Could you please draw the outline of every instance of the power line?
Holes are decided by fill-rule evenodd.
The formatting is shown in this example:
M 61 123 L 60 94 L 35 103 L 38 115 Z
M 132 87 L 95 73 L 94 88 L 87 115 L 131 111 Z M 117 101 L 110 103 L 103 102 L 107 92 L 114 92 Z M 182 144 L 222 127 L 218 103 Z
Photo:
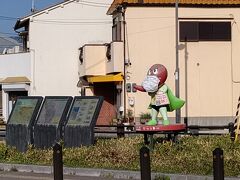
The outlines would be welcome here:
M 110 3 L 102 3 L 90 1 L 79 0 L 81 1 L 75 2 L 78 3 L 85 3 L 99 5 L 103 5 L 101 6 L 105 5 L 103 6 L 109 6 L 112 4 Z
M 87 23 L 112 23 L 112 21 L 66 21 L 52 20 L 36 20 L 38 19 L 34 20 L 36 19 L 32 20 L 35 22 L 42 22 L 57 23 L 80 23 L 78 24 Z
M 13 33 L 1 32 L 0 33 L 1 34 L 6 34 L 13 35 L 17 35 L 19 34 Z M 0 37 L 1 37 L 1 36 L 0 35 Z
M 146 33 L 157 31 L 164 29 L 172 28 L 175 26 L 173 25 L 168 25 L 170 26 L 166 26 L 152 29 L 140 31 L 132 32 L 133 33 L 128 33 L 128 35 L 132 35 Z
M 2 48 L 5 47 L 3 48 L 8 48 L 16 46 L 20 46 L 22 44 L 13 44 L 9 45 L 8 43 L 8 45 L 4 45 L 0 44 L 1 49 Z
M 59 21 L 64 22 L 64 21 L 68 22 L 71 21 L 75 22 L 79 20 L 82 21 L 87 21 L 88 22 L 93 20 L 96 21 L 107 21 L 111 20 L 112 22 L 112 19 L 108 18 L 110 19 L 104 19 L 90 18 L 81 18 L 67 19 L 58 18 L 56 19 L 52 19 L 42 20 L 34 19 L 32 20 L 39 21 Z
M 74 3 L 88 6 L 95 7 L 107 8 L 110 6 L 106 5 L 102 5 L 91 3 L 86 3 L 82 1 L 80 2 L 74 2 Z
M 65 21 L 49 20 L 34 20 L 33 23 L 51 24 L 62 25 L 97 25 L 112 24 L 112 21 Z
M 1 21 L 15 21 L 16 23 L 16 20 L 10 19 L 2 19 L 0 18 Z
M 0 15 L 1 20 L 2 19 L 9 20 L 16 20 L 20 18 L 5 16 Z

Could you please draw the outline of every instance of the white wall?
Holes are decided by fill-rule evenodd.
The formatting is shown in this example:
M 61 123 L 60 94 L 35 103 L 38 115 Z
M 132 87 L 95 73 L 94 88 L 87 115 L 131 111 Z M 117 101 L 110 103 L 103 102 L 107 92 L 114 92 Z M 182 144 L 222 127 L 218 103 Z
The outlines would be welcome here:
M 12 77 L 19 76 L 25 76 L 30 79 L 31 75 L 31 69 L 30 71 L 31 64 L 30 57 L 30 53 L 20 53 L 16 54 L 8 54 L 0 55 L 0 78 Z
M 73 2 L 57 8 L 48 12 L 32 18 L 30 22 L 30 28 L 29 39 L 32 58 L 35 61 L 32 73 L 34 84 L 31 88 L 31 95 L 79 95 L 79 88 L 77 88 L 78 76 L 78 64 L 79 48 L 85 44 L 111 42 L 111 31 L 112 21 L 111 16 L 106 16 L 107 7 L 94 7 L 87 5 L 82 5 L 80 0 L 79 3 Z M 100 3 L 110 4 L 112 0 L 105 0 Z
M 8 54 L 0 55 L 0 78 L 3 79 L 9 77 L 26 76 L 31 82 L 31 58 L 30 53 L 19 53 L 15 54 Z M 9 113 L 8 110 L 8 93 L 4 91 L 2 91 L 2 99 L 3 113 L 4 121 L 7 121 Z

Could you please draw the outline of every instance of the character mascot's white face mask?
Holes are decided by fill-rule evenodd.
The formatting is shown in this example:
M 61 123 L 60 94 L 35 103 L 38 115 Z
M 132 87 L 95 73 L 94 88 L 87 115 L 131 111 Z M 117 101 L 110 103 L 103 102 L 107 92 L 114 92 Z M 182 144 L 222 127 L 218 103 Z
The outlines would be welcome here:
M 153 75 L 148 75 L 144 80 L 142 83 L 143 88 L 147 91 L 145 92 L 156 92 L 158 90 L 160 81 L 158 77 Z

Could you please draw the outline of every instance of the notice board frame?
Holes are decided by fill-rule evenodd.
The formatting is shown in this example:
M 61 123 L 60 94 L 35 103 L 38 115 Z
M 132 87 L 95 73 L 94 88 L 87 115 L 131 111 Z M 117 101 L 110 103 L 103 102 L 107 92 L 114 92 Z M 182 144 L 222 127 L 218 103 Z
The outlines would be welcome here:
M 64 128 L 64 138 L 63 136 L 64 143 L 66 147 L 78 147 L 82 145 L 92 145 L 94 142 L 94 129 L 104 100 L 104 97 L 100 96 L 75 96 L 74 98 L 68 114 L 67 120 L 65 121 Z M 96 105 L 94 113 L 92 116 L 91 122 L 87 125 L 75 124 L 69 124 L 69 119 L 71 115 L 74 105 L 77 100 L 81 100 L 82 99 L 98 99 L 97 105 Z
M 73 97 L 71 96 L 45 96 L 44 100 L 40 109 L 39 112 L 37 119 L 35 122 L 34 127 L 34 145 L 39 148 L 48 148 L 53 146 L 53 145 L 56 141 L 60 141 L 63 137 L 63 126 L 66 120 L 70 107 L 72 103 Z M 49 99 L 67 99 L 67 101 L 63 110 L 59 122 L 58 120 L 58 124 L 50 124 L 38 123 L 40 116 L 45 104 Z M 41 138 L 44 136 L 48 136 L 47 139 Z M 46 131 L 46 128 L 50 129 L 48 130 L 50 131 Z
M 72 102 L 73 98 L 72 96 L 45 96 L 44 101 L 43 100 L 42 105 L 39 111 L 39 113 L 34 125 L 39 124 L 45 124 L 43 123 L 38 123 L 40 116 L 45 104 L 48 99 L 65 99 L 66 97 L 67 101 L 66 104 L 61 116 L 59 121 L 58 124 L 59 125 L 61 124 L 66 120 L 68 112 Z M 57 125 L 55 124 L 48 124 L 51 125 Z
M 89 125 L 90 126 L 95 126 L 97 121 L 98 116 L 100 112 L 101 108 L 104 98 L 101 96 L 75 96 L 73 100 L 72 104 L 69 110 L 68 117 L 67 115 L 67 120 L 65 124 L 65 126 L 68 125 L 73 125 L 71 124 L 67 124 L 69 123 L 69 119 L 72 111 L 74 107 L 74 105 L 77 100 L 86 99 L 98 99 L 97 105 L 96 106 L 95 111 L 92 117 L 92 119 Z M 77 124 L 80 126 L 87 126 L 85 125 Z
M 27 146 L 30 144 L 33 144 L 34 140 L 33 139 L 33 134 L 34 134 L 33 130 L 33 126 L 36 120 L 37 120 L 37 116 L 39 112 L 39 110 L 43 101 L 43 97 L 41 96 L 21 96 L 17 97 L 16 101 L 13 106 L 12 110 L 9 116 L 6 126 L 6 143 L 11 146 L 15 146 L 19 151 L 24 152 L 27 150 Z M 11 123 L 13 115 L 14 114 L 17 107 L 17 102 L 22 99 L 27 99 L 25 100 L 32 99 L 36 99 L 37 101 L 36 105 L 35 106 L 30 119 L 28 123 Z
M 16 124 L 14 123 L 10 123 L 10 121 L 16 108 L 17 102 L 18 100 L 23 99 L 36 99 L 38 100 L 34 110 L 32 114 L 32 116 L 28 124 L 28 126 L 30 126 L 34 125 L 35 121 L 37 118 L 38 113 L 44 98 L 41 96 L 21 96 L 17 97 L 17 98 L 14 104 L 8 119 L 7 124 Z M 23 124 L 21 123 L 15 123 L 18 124 Z

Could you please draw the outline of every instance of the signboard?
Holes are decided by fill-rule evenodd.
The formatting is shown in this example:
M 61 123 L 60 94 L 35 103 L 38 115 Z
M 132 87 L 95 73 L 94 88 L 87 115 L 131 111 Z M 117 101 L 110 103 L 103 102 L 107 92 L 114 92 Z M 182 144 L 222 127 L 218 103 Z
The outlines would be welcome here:
M 29 144 L 33 144 L 33 126 L 36 120 L 37 115 L 43 99 L 42 97 L 32 96 L 27 97 L 23 96 L 25 97 L 18 97 L 11 112 L 6 128 L 6 141 L 7 145 L 16 147 L 16 149 L 22 152 L 26 151 Z
M 69 116 L 68 116 L 64 130 L 64 143 L 65 147 L 78 147 L 84 145 L 90 145 L 94 143 L 94 129 L 103 101 L 103 97 L 97 96 L 79 96 L 75 97 L 71 108 Z
M 40 148 L 49 148 L 53 146 L 55 142 L 61 140 L 62 138 L 62 134 L 63 124 L 65 124 L 66 118 L 72 101 L 72 97 L 68 96 L 46 96 L 40 111 L 39 116 L 37 120 L 37 122 L 34 126 L 34 143 L 35 147 Z
M 50 97 L 46 97 L 41 110 L 40 113 L 39 117 L 37 121 L 37 124 L 53 125 L 57 125 L 58 126 L 63 115 L 64 114 L 66 114 L 68 109 L 66 109 L 67 104 L 69 104 L 69 97 L 64 97 L 66 96 L 60 97 L 61 96 L 56 97 L 52 96 L 53 97 L 48 96 Z
M 35 112 L 35 117 L 36 119 L 36 114 L 41 103 L 42 99 L 42 97 L 19 97 L 16 101 L 13 108 L 8 121 L 8 124 L 23 124 L 28 125 L 32 119 L 32 118 Z
M 68 121 L 68 125 L 77 125 L 86 126 L 90 126 L 91 123 L 94 117 L 94 113 L 96 112 L 96 108 L 98 108 L 99 98 L 81 98 L 79 97 L 75 99 L 72 107 Z

